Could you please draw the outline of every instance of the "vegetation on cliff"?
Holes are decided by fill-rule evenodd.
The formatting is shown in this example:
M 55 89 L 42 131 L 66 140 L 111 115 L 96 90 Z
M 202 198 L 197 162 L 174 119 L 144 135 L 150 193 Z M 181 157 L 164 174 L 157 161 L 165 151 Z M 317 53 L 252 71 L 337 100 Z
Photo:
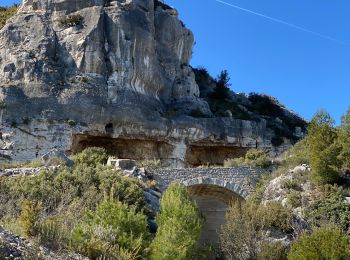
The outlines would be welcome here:
M 0 225 L 10 230 L 16 234 L 31 238 L 39 244 L 61 253 L 79 253 L 92 259 L 145 259 L 150 257 L 154 259 L 167 259 L 168 255 L 178 254 L 179 259 L 185 259 L 195 251 L 198 237 L 201 229 L 202 221 L 198 208 L 191 200 L 185 187 L 178 184 L 173 184 L 164 195 L 161 204 L 161 210 L 157 220 L 159 227 L 159 231 L 155 237 L 150 232 L 147 219 L 152 215 L 145 205 L 144 184 L 135 178 L 125 177 L 115 170 L 104 165 L 107 160 L 107 155 L 105 150 L 101 148 L 89 148 L 74 156 L 74 167 L 70 168 L 61 166 L 57 171 L 44 171 L 36 176 L 0 177 Z
M 334 121 L 326 111 L 319 111 L 310 122 L 308 134 L 305 138 L 284 154 L 276 170 L 259 181 L 256 191 L 244 205 L 237 203 L 232 205 L 227 216 L 227 224 L 221 229 L 221 247 L 226 259 L 301 259 L 329 259 L 340 260 L 349 258 L 350 248 L 350 205 L 349 201 L 350 189 L 348 180 L 349 150 L 350 109 L 343 117 L 341 126 L 335 127 Z M 242 158 L 239 163 L 244 163 L 247 158 Z M 280 221 L 289 225 L 279 226 Z M 276 207 L 271 209 L 271 203 Z M 277 223 L 273 224 L 278 219 Z
M 302 131 L 305 131 L 307 127 L 306 121 L 287 109 L 279 101 L 272 97 L 264 94 L 250 93 L 248 96 L 242 93 L 238 94 L 230 90 L 230 78 L 227 71 L 223 70 L 216 79 L 213 79 L 205 68 L 201 67 L 194 70 L 196 78 L 196 81 L 199 86 L 201 98 L 207 101 L 211 110 L 215 116 L 224 117 L 230 117 L 238 119 L 247 120 L 259 121 L 263 119 L 267 121 L 267 126 L 274 131 L 275 135 L 271 141 L 274 146 L 280 146 L 283 142 L 283 138 L 286 138 L 294 142 L 298 141 L 301 137 L 296 135 L 296 128 L 298 128 Z
M 4 26 L 7 20 L 16 14 L 18 6 L 16 5 L 14 5 L 10 7 L 4 7 L 0 6 L 0 29 Z

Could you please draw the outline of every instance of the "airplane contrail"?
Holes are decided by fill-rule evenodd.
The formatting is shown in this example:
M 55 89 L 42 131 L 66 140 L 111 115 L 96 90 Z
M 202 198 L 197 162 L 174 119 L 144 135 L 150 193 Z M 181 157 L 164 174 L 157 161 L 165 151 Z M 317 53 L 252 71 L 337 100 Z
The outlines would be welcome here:
M 248 13 L 265 18 L 271 21 L 279 23 L 290 27 L 304 32 L 312 34 L 319 37 L 345 45 L 350 46 L 349 43 L 342 41 L 326 35 L 313 31 L 307 29 L 296 25 L 291 23 L 286 22 L 282 20 L 265 15 L 236 5 L 220 0 L 214 0 L 217 2 L 231 7 Z

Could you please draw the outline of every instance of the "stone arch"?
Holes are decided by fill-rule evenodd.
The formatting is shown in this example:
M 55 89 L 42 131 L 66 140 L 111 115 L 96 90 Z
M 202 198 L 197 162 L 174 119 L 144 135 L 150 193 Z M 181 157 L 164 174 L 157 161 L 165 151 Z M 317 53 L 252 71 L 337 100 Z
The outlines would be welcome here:
M 237 195 L 243 199 L 247 197 L 249 193 L 244 189 L 236 182 L 232 180 L 225 180 L 218 178 L 214 178 L 210 176 L 201 176 L 203 177 L 198 177 L 180 181 L 180 183 L 184 184 L 187 188 L 188 187 L 199 185 L 216 186 L 223 188 L 223 192 L 225 189 L 236 195 Z
M 219 247 L 219 232 L 222 225 L 226 223 L 225 217 L 231 201 L 234 200 L 244 201 L 248 194 L 237 182 L 206 176 L 179 181 L 187 187 L 192 198 L 197 204 L 205 219 L 205 224 L 202 230 L 199 242 L 200 245 L 205 245 L 209 243 L 215 247 Z

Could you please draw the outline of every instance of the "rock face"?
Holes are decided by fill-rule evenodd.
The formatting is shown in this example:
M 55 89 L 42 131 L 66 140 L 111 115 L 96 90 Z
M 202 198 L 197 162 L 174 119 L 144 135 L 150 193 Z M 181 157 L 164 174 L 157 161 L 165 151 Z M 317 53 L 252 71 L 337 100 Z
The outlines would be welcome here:
M 228 117 L 222 118 L 214 117 L 207 102 L 200 97 L 200 91 L 189 63 L 191 58 L 194 36 L 179 19 L 176 10 L 157 0 L 24 0 L 17 13 L 0 31 L 0 160 L 29 160 L 41 156 L 55 148 L 75 153 L 89 146 L 105 146 L 111 154 L 121 158 L 144 159 L 159 158 L 177 166 L 185 165 L 189 156 L 192 164 L 200 164 L 202 154 L 206 157 L 212 147 L 225 147 L 223 157 L 245 153 L 244 148 L 265 148 L 276 153 L 291 145 L 288 139 L 280 147 L 274 148 L 270 142 L 274 132 L 266 126 L 266 121 L 243 121 Z M 194 118 L 190 116 L 193 111 L 199 111 L 204 118 Z M 196 159 L 191 155 L 193 150 L 197 151 Z

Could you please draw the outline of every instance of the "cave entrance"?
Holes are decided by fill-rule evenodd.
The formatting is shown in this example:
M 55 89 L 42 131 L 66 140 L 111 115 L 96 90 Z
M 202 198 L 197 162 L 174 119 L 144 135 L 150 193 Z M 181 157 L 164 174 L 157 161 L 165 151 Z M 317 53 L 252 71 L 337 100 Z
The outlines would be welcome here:
M 122 159 L 144 160 L 148 160 L 157 159 L 161 160 L 170 158 L 174 149 L 172 145 L 162 141 L 148 140 L 137 139 L 115 138 L 110 137 L 106 136 L 97 136 L 82 134 L 78 134 L 73 136 L 71 151 L 74 154 L 80 152 L 89 147 L 100 147 L 105 148 L 110 155 Z
M 226 223 L 225 216 L 229 208 L 230 202 L 234 200 L 244 201 L 244 199 L 236 193 L 225 188 L 220 186 L 209 184 L 199 184 L 197 185 L 189 186 L 188 189 L 192 199 L 195 201 L 199 208 L 205 219 L 205 223 L 202 230 L 198 244 L 204 246 L 209 243 L 210 244 L 217 248 L 219 247 L 219 234 L 221 226 Z
M 195 144 L 197 145 L 190 145 L 187 150 L 186 154 L 186 158 L 185 160 L 187 164 L 191 166 L 212 165 L 223 165 L 225 160 L 231 158 L 235 158 L 244 157 L 249 148 L 240 147 L 234 146 L 210 146 Z

